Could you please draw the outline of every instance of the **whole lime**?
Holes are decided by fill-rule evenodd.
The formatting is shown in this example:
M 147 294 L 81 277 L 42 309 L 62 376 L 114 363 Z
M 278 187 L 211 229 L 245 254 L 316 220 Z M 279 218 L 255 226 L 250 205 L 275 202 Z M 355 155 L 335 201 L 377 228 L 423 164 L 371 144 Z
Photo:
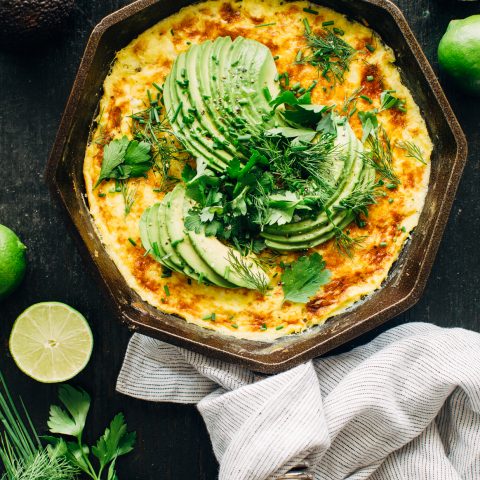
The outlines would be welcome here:
M 454 20 L 450 22 L 446 32 L 440 42 L 438 49 L 438 55 L 440 66 L 454 78 L 458 85 L 467 91 L 480 96 L 480 15 L 474 15 L 462 20 Z
M 15 290 L 21 282 L 24 276 L 26 268 L 26 248 L 15 233 L 5 226 L 0 225 L 0 301 Z

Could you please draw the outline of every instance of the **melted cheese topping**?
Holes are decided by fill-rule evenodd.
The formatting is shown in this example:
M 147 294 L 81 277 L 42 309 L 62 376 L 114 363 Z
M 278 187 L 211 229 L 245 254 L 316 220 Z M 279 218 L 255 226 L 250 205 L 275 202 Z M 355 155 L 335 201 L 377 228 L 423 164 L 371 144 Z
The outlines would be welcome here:
M 110 74 L 105 80 L 97 126 L 85 155 L 84 173 L 91 214 L 107 251 L 130 286 L 146 301 L 163 311 L 210 329 L 239 337 L 266 341 L 285 335 L 302 331 L 340 313 L 380 287 L 412 230 L 417 224 L 428 186 L 430 167 L 406 156 L 406 152 L 395 145 L 400 141 L 414 141 L 420 148 L 429 164 L 432 146 L 424 120 L 408 89 L 402 84 L 393 51 L 369 28 L 329 9 L 315 6 L 318 16 L 304 12 L 308 2 L 283 3 L 277 0 L 249 0 L 239 1 L 214 0 L 187 7 L 144 32 L 118 53 Z M 267 296 L 245 289 L 232 290 L 198 284 L 175 272 L 168 278 L 162 278 L 162 267 L 145 253 L 140 241 L 139 221 L 144 209 L 161 200 L 164 194 L 157 191 L 158 177 L 151 171 L 147 179 L 131 179 L 129 184 L 136 192 L 131 212 L 125 216 L 123 195 L 114 192 L 114 181 L 103 182 L 96 190 L 92 189 L 99 176 L 104 144 L 123 135 L 132 136 L 130 115 L 147 107 L 146 91 L 155 83 L 162 84 L 179 52 L 186 51 L 191 43 L 199 43 L 220 36 L 242 36 L 256 40 L 268 46 L 275 57 L 279 73 L 288 72 L 291 82 L 300 82 L 306 89 L 315 78 L 320 82 L 312 93 L 312 103 L 340 106 L 360 85 L 373 104 L 361 98 L 357 104 L 358 110 L 369 110 L 380 105 L 380 95 L 383 90 L 394 89 L 398 97 L 406 100 L 406 113 L 391 108 L 377 115 L 391 140 L 394 156 L 394 169 L 402 184 L 370 207 L 367 228 L 360 229 L 353 223 L 348 227 L 352 236 L 368 236 L 351 259 L 340 254 L 332 241 L 312 249 L 323 256 L 332 275 L 331 280 L 306 305 L 283 302 L 282 287 L 277 284 Z M 315 67 L 294 64 L 298 50 L 306 47 L 302 18 L 307 18 L 313 29 L 321 27 L 322 22 L 333 20 L 336 27 L 345 31 L 343 39 L 357 50 L 343 83 L 333 86 L 319 75 Z M 349 122 L 360 139 L 363 127 L 355 114 Z M 284 261 L 293 261 L 301 253 L 287 255 Z M 373 45 L 376 49 L 370 53 L 366 45 Z M 206 320 L 214 312 L 216 321 Z M 171 295 L 166 295 L 165 284 Z

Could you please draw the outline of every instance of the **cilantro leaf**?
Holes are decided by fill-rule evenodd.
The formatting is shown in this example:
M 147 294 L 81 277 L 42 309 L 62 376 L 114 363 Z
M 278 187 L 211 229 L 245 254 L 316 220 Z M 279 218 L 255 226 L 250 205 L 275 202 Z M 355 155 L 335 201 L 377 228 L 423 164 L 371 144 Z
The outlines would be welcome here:
M 282 286 L 284 293 L 284 301 L 288 301 L 300 303 L 307 303 L 311 297 L 315 295 L 321 286 L 325 284 L 330 280 L 331 272 L 325 269 L 326 264 L 321 255 L 316 252 L 308 256 L 303 256 L 289 265 L 287 267 L 281 276 Z
M 103 158 L 100 175 L 94 187 L 95 188 L 104 180 L 110 178 L 113 172 L 119 165 L 123 163 L 126 151 L 129 144 L 129 140 L 126 136 L 112 141 L 104 147 Z
M 80 437 L 84 428 L 86 419 L 90 405 L 90 396 L 82 389 L 77 389 L 68 385 L 62 385 L 59 389 L 59 398 L 62 403 L 66 407 L 67 411 L 58 406 L 54 405 L 50 406 L 50 414 L 48 422 L 49 432 L 73 436 Z
M 127 433 L 127 426 L 123 414 L 119 412 L 111 422 L 109 427 L 105 431 L 103 435 L 99 438 L 95 446 L 92 447 L 92 454 L 99 459 L 101 469 L 110 462 L 116 459 L 119 455 L 123 455 L 130 452 L 133 448 L 136 438 L 136 433 Z
M 235 179 L 239 176 L 242 169 L 241 163 L 239 159 L 235 157 L 230 161 L 228 166 L 226 170 L 230 178 Z

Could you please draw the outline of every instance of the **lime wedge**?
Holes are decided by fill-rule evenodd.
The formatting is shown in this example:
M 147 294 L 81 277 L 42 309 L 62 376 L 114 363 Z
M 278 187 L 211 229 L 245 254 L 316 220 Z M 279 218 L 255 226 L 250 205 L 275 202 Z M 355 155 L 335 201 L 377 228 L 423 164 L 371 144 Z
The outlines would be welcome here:
M 20 315 L 15 322 L 10 337 L 9 345 L 12 356 L 18 367 L 28 376 L 40 382 L 47 383 L 55 383 L 69 380 L 83 370 L 89 361 L 93 346 L 93 337 L 89 326 L 83 315 L 67 305 L 57 302 L 43 302 L 31 306 Z

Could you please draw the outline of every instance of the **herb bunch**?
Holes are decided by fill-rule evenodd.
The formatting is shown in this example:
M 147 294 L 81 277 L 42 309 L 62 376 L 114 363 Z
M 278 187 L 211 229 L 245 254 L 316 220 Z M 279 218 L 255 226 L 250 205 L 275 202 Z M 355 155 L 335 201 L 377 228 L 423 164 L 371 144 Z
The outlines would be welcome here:
M 334 141 L 336 134 L 330 109 L 322 106 L 311 105 L 309 92 L 298 99 L 292 92 L 284 92 L 271 103 L 274 108 L 283 103 L 289 107 L 282 115 L 294 126 L 274 128 L 258 134 L 247 134 L 239 136 L 240 150 L 247 161 L 243 162 L 238 158 L 233 159 L 223 174 L 214 174 L 202 161 L 198 162 L 196 172 L 187 164 L 182 175 L 187 187 L 187 195 L 197 203 L 185 219 L 185 228 L 199 232 L 203 230 L 207 236 L 214 236 L 232 243 L 244 254 L 252 251 L 256 254 L 264 248 L 264 242 L 257 237 L 266 225 L 281 225 L 316 214 L 324 205 L 335 189 L 335 183 L 332 173 L 332 157 L 337 154 Z
M 81 471 L 94 480 L 100 480 L 104 478 L 108 480 L 119 480 L 116 471 L 116 462 L 119 457 L 132 451 L 136 440 L 136 432 L 127 432 L 127 427 L 123 414 L 119 413 L 114 418 L 94 446 L 88 447 L 83 441 L 82 436 L 91 402 L 89 394 L 81 389 L 77 389 L 68 385 L 62 385 L 59 390 L 59 398 L 65 409 L 55 405 L 51 405 L 48 426 L 51 433 L 59 434 L 73 437 L 76 441 L 67 441 L 60 437 L 49 436 L 44 438 L 53 446 L 56 451 L 60 452 L 77 471 Z M 91 459 L 90 452 L 97 459 L 98 467 L 96 470 Z

